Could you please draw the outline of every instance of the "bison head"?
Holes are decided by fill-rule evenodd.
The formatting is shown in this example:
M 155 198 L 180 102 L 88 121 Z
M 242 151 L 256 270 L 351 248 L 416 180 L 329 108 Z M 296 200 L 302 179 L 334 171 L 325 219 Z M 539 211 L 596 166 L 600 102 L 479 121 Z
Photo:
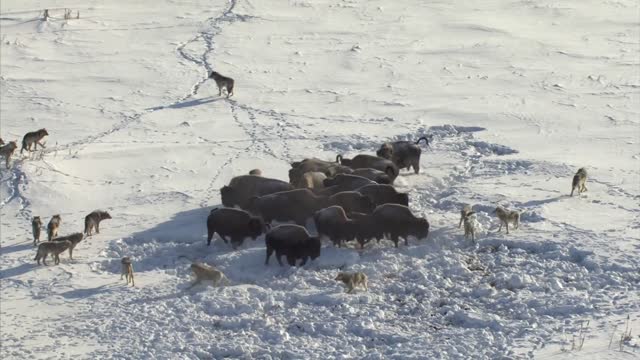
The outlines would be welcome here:
M 294 185 L 299 181 L 302 176 L 302 174 L 300 170 L 296 168 L 291 168 L 288 173 L 289 177 L 289 180 L 290 184 Z
M 379 157 L 385 158 L 386 159 L 391 160 L 391 159 L 393 155 L 393 146 L 389 143 L 385 143 L 377 150 L 376 155 Z
M 323 184 L 325 188 L 333 186 L 338 184 L 338 178 L 337 180 L 335 176 L 334 177 L 330 177 L 323 180 Z
M 266 227 L 264 223 L 261 218 L 256 217 L 252 217 L 249 221 L 248 223 L 248 227 L 250 234 L 250 235 L 254 240 L 264 232 L 266 231 Z
M 357 205 L 357 209 L 353 209 L 357 212 L 370 214 L 369 213 L 373 212 L 375 205 L 371 199 L 367 196 L 362 196 L 358 198 Z
M 375 177 L 374 181 L 379 184 L 385 184 L 392 185 L 393 182 L 392 181 L 390 176 L 388 175 L 379 175 Z M 390 166 L 389 169 L 393 170 Z
M 429 229 L 429 224 L 426 218 L 419 218 L 418 221 L 415 231 L 414 235 L 419 239 L 425 239 L 428 237 Z
M 237 203 L 235 191 L 234 189 L 228 186 L 223 186 L 220 191 L 221 195 L 221 198 L 223 206 L 228 207 L 233 207 Z
M 405 206 L 408 206 L 409 202 L 409 195 L 406 193 L 399 193 L 398 196 L 398 203 Z
M 319 237 L 310 237 L 308 241 L 307 248 L 308 253 L 307 255 L 313 260 L 319 257 L 320 256 L 321 248 L 321 241 Z

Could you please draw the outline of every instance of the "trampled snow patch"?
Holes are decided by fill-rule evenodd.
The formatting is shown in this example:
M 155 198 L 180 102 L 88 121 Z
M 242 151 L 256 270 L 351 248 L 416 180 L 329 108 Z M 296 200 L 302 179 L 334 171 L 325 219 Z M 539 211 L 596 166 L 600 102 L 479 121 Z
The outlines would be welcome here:
M 493 144 L 481 141 L 474 141 L 469 144 L 479 153 L 483 155 L 498 155 L 498 156 L 515 154 L 519 152 L 504 145 Z

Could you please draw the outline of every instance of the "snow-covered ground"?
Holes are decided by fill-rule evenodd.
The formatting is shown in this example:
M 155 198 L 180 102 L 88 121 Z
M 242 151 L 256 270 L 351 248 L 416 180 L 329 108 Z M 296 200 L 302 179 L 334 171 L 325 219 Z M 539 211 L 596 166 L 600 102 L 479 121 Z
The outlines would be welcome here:
M 333 358 L 384 359 L 555 358 L 630 359 L 640 357 L 640 31 L 638 0 L 494 1 L 352 0 L 216 0 L 64 1 L 8 0 L 0 2 L 1 60 L 1 138 L 20 141 L 25 132 L 47 128 L 46 150 L 34 156 L 16 154 L 8 171 L 1 166 L 0 271 L 0 358 L 167 359 L 300 359 Z M 373 153 L 382 141 L 413 138 L 432 133 L 432 149 L 423 151 L 421 174 L 403 173 L 397 181 L 398 188 L 409 193 L 411 209 L 428 217 L 432 229 L 429 239 L 396 249 L 387 241 L 363 249 L 323 247 L 322 256 L 304 268 L 265 266 L 263 238 L 246 242 L 238 252 L 220 242 L 205 246 L 205 219 L 210 208 L 220 204 L 219 189 L 233 177 L 261 167 L 265 176 L 286 179 L 290 162 L 313 156 L 334 160 L 336 154 Z M 101 233 L 79 243 L 72 262 L 65 253 L 59 266 L 36 266 L 31 241 L 31 216 L 62 215 L 61 235 L 82 230 L 84 216 L 98 207 L 109 211 L 114 219 L 102 222 Z M 179 255 L 214 263 L 231 279 L 232 286 L 217 288 L 201 286 L 185 291 L 190 282 L 189 262 Z M 457 227 L 460 206 L 474 203 L 482 229 L 477 246 L 465 240 Z M 334 279 L 338 269 L 364 271 L 370 278 L 370 291 L 348 295 Z M 490 213 L 499 203 L 522 211 L 522 227 L 506 236 Z M 235 97 L 222 99 L 207 72 L 213 69 L 236 79 Z M 571 176 L 583 165 L 589 170 L 588 193 L 569 198 Z M 127 288 L 118 273 L 122 256 L 133 258 L 137 287 Z M 80 12 L 80 19 L 63 20 L 64 7 Z M 628 316 L 632 337 L 621 343 Z M 46 7 L 52 17 L 46 23 L 38 18 Z

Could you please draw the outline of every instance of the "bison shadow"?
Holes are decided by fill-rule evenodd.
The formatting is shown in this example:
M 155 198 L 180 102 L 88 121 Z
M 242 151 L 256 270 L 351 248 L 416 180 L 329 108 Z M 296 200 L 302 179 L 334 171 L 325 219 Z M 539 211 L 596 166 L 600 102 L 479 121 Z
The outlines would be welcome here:
M 174 214 L 169 220 L 158 224 L 151 228 L 132 234 L 131 239 L 148 240 L 154 239 L 159 241 L 168 240 L 178 240 L 182 239 L 201 240 L 205 242 L 203 237 L 207 234 L 206 220 L 211 210 L 222 206 L 221 203 L 213 206 L 192 209 Z
M 145 230 L 135 233 L 123 240 L 131 249 L 132 253 L 123 253 L 119 256 L 130 256 L 134 258 L 134 272 L 158 270 L 164 270 L 177 267 L 179 262 L 178 257 L 182 255 L 195 261 L 211 253 L 214 247 L 206 248 L 206 236 L 207 232 L 206 221 L 211 209 L 222 206 L 220 205 L 212 206 L 192 209 L 176 213 L 168 220 Z M 103 262 L 104 268 L 108 271 L 119 274 L 121 270 L 121 257 L 116 257 Z M 152 248 L 143 250 L 144 244 L 155 243 Z M 145 251 L 141 255 L 140 251 Z

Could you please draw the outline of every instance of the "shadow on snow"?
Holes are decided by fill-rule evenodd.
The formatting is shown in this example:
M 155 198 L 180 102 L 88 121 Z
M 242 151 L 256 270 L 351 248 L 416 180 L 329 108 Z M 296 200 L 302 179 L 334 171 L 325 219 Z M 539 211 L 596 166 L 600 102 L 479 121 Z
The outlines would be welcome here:
M 220 100 L 223 98 L 217 98 L 209 97 L 207 98 L 198 99 L 186 101 L 176 103 L 166 106 L 163 105 L 154 107 L 147 108 L 144 110 L 155 111 L 169 108 L 170 109 L 179 109 L 196 106 L 202 105 L 215 102 Z

